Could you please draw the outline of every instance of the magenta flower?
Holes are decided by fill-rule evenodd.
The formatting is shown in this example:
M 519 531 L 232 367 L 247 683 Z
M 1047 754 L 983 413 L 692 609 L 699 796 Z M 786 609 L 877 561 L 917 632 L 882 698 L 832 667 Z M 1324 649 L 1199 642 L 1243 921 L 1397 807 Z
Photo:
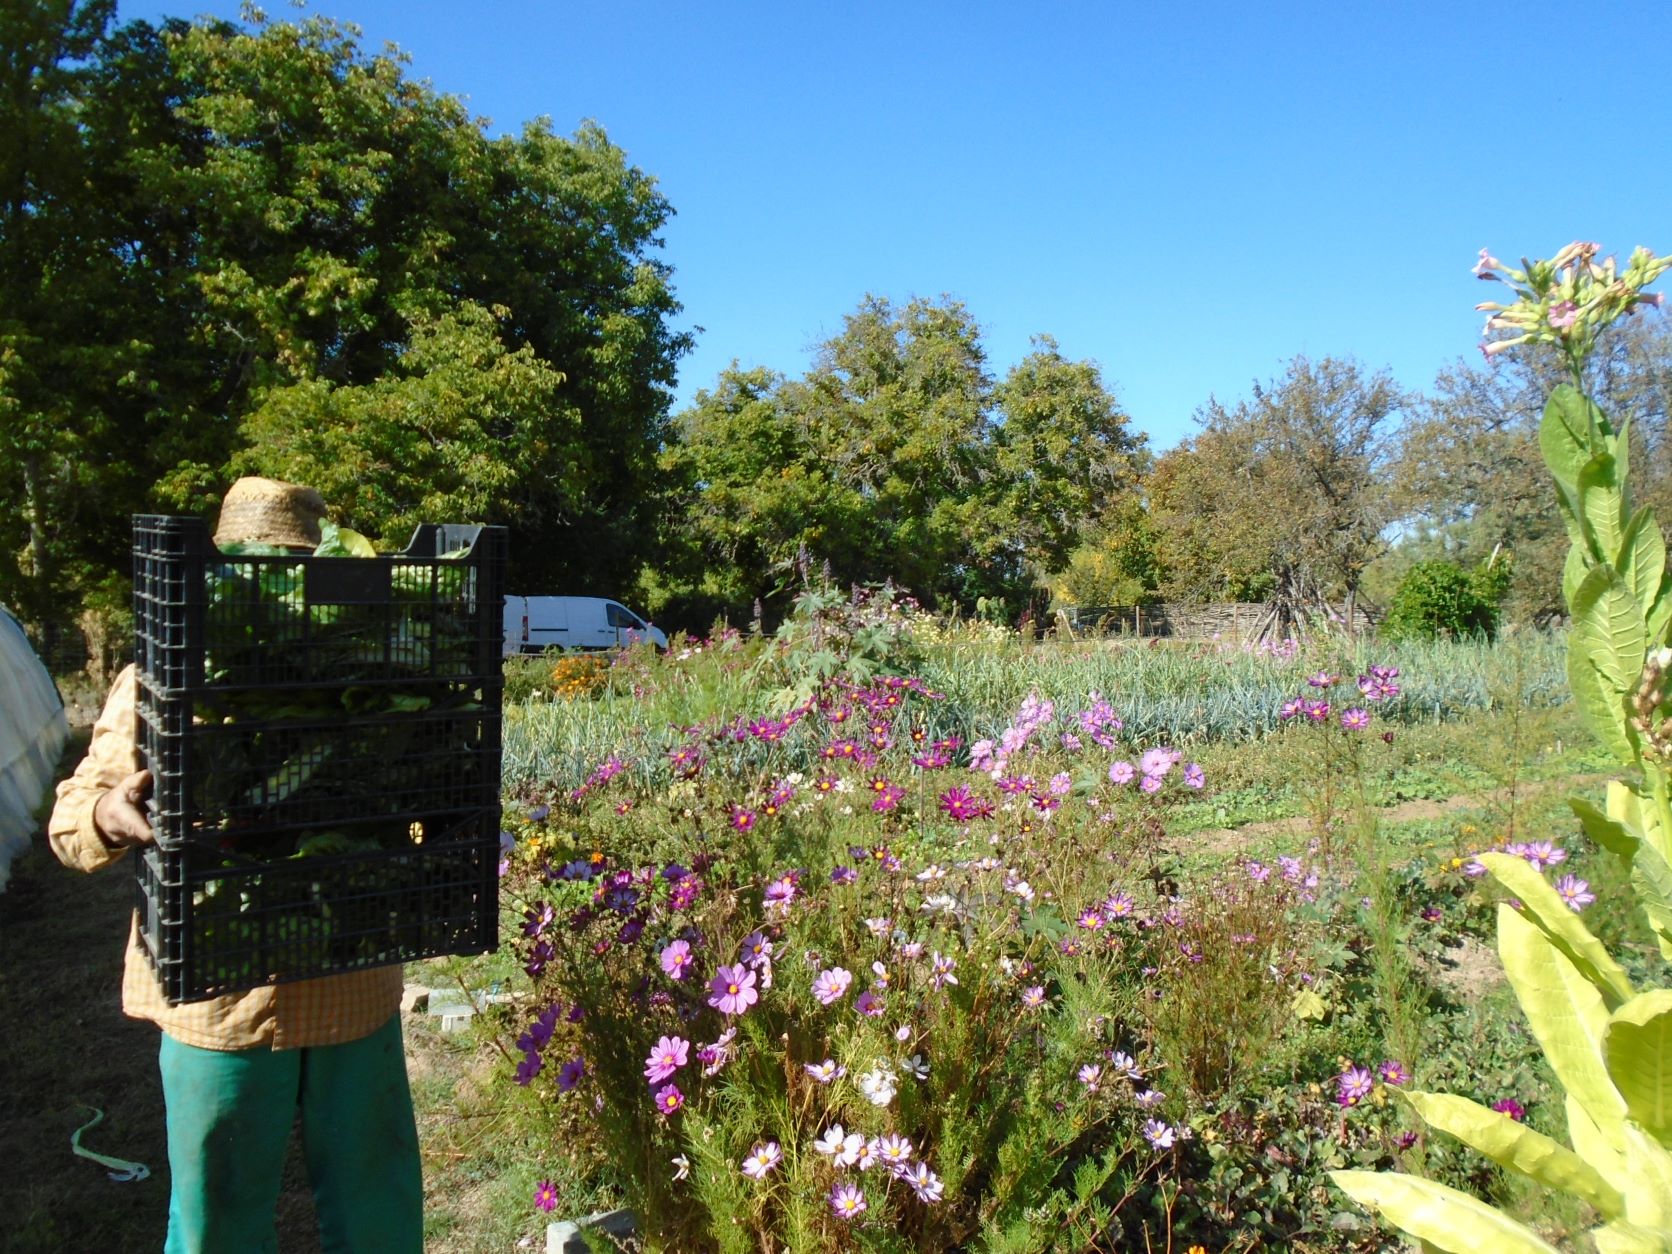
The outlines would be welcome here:
M 660 963 L 665 973 L 675 980 L 680 980 L 693 960 L 689 943 L 683 939 L 673 941 L 660 952 Z
M 1328 719 L 1331 707 L 1328 701 L 1307 701 L 1304 706 L 1304 711 L 1307 717 L 1315 723 L 1322 723 Z
M 872 990 L 866 990 L 856 999 L 855 1008 L 863 1015 L 867 1017 L 880 1017 L 884 1012 L 884 1006 L 881 998 Z
M 1140 759 L 1139 768 L 1144 776 L 1165 776 L 1177 761 L 1180 755 L 1171 750 L 1157 747 L 1146 751 Z
M 1363 730 L 1369 726 L 1370 717 L 1367 711 L 1359 707 L 1352 707 L 1342 712 L 1340 717 L 1341 726 L 1346 730 L 1355 731 Z
M 670 1077 L 687 1062 L 689 1042 L 679 1037 L 662 1036 L 646 1060 L 644 1073 L 647 1080 L 652 1084 L 659 1084 Z
M 877 791 L 873 798 L 871 808 L 875 813 L 888 813 L 895 809 L 900 801 L 906 796 L 906 790 L 902 787 L 892 783 L 887 783 L 881 790 Z
M 1280 711 L 1280 718 L 1287 720 L 1298 716 L 1305 711 L 1307 702 L 1297 696 L 1285 702 Z
M 558 1200 L 557 1192 L 551 1180 L 542 1180 L 537 1184 L 534 1194 L 534 1204 L 540 1211 L 549 1213 L 556 1208 Z
M 1306 682 L 1313 688 L 1326 689 L 1333 686 L 1337 681 L 1337 677 L 1325 671 L 1320 671 L 1308 677 Z
M 1585 906 L 1595 901 L 1595 894 L 1589 891 L 1589 882 L 1570 873 L 1557 882 L 1555 886 L 1556 892 L 1565 904 L 1576 913 L 1581 912 Z
M 1032 1009 L 1042 1006 L 1046 999 L 1044 986 L 1034 985 L 1025 989 L 1021 997 L 1022 1004 L 1027 1008 Z
M 852 1220 L 868 1208 L 863 1192 L 854 1184 L 837 1183 L 830 1196 L 830 1205 L 836 1217 L 845 1220 Z
M 815 979 L 813 985 L 813 993 L 821 1005 L 830 1005 L 844 995 L 852 981 L 852 974 L 845 969 L 837 967 L 821 971 Z
M 1077 920 L 1077 925 L 1084 930 L 1093 931 L 1101 929 L 1105 921 L 1103 915 L 1096 909 L 1088 908 L 1080 913 Z
M 959 981 L 953 973 L 956 965 L 953 959 L 936 951 L 932 955 L 932 986 L 938 990 L 947 984 L 957 985 Z
M 1205 781 L 1205 775 L 1201 766 L 1196 763 L 1190 763 L 1184 768 L 1183 781 L 1186 786 L 1198 790 L 1204 787 Z
M 1108 778 L 1114 784 L 1123 786 L 1131 782 L 1136 772 L 1131 762 L 1123 760 L 1117 760 L 1111 764 L 1108 770 Z
M 1052 776 L 1048 784 L 1049 792 L 1055 796 L 1063 796 L 1072 790 L 1072 778 L 1068 772 L 1060 772 Z
M 742 1170 L 744 1175 L 757 1180 L 763 1179 L 782 1159 L 781 1147 L 775 1140 L 764 1143 L 757 1143 L 743 1161 Z
M 1161 790 L 1164 782 L 1162 776 L 1146 774 L 1142 778 L 1139 785 L 1141 791 L 1147 794 L 1153 794 Z
M 1520 1122 L 1524 1121 L 1526 1112 L 1523 1106 L 1513 1098 L 1504 1098 L 1492 1104 L 1491 1109 L 1507 1116 L 1511 1119 Z
M 760 998 L 756 990 L 756 974 L 739 964 L 729 967 L 721 966 L 710 982 L 711 994 L 707 1003 L 727 1015 L 740 1015 Z
M 658 1113 L 665 1117 L 678 1111 L 684 1104 L 684 1096 L 676 1085 L 670 1084 L 656 1091 L 655 1098 Z
M 1338 1104 L 1344 1107 L 1354 1107 L 1371 1093 L 1374 1083 L 1370 1070 L 1351 1064 L 1338 1078 Z
M 756 930 L 747 936 L 742 943 L 741 962 L 752 969 L 756 969 L 764 965 L 770 965 L 772 959 L 773 945 L 763 932 Z
M 1100 908 L 1105 917 L 1111 920 L 1128 917 L 1132 914 L 1135 906 L 1134 899 L 1128 894 L 1123 891 L 1117 890 L 1102 902 Z
M 1408 1072 L 1400 1062 L 1391 1059 L 1383 1061 L 1378 1069 L 1379 1074 L 1384 1083 L 1395 1086 L 1402 1085 L 1409 1082 L 1410 1077 Z
M 701 1045 L 697 1052 L 697 1059 L 702 1065 L 702 1076 L 711 1077 L 719 1072 L 730 1060 L 735 1052 L 731 1044 L 736 1034 L 736 1028 L 727 1028 L 714 1043 Z
M 740 805 L 734 804 L 730 807 L 729 824 L 734 830 L 740 833 L 749 833 L 756 824 L 757 817 L 754 811 Z
M 1567 852 L 1554 842 L 1549 840 L 1527 843 L 1521 851 L 1521 855 L 1532 865 L 1541 869 L 1557 865 L 1566 860 Z

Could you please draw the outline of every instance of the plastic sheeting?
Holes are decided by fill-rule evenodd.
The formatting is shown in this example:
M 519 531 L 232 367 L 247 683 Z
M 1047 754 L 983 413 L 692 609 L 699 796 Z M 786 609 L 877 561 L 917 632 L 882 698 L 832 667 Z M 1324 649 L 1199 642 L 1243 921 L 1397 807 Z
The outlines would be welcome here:
M 69 733 L 61 697 L 18 622 L 4 607 L 0 607 L 0 892 L 5 889 L 13 859 L 29 845 L 38 828 L 35 813 L 46 798 Z

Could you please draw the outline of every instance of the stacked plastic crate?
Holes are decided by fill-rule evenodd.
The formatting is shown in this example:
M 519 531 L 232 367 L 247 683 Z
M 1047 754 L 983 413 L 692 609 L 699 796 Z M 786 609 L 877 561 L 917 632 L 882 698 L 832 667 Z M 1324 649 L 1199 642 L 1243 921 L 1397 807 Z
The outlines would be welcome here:
M 216 549 L 202 519 L 140 516 L 133 532 L 140 747 L 153 776 L 154 843 L 137 859 L 141 937 L 165 994 L 173 1002 L 431 956 L 482 952 L 496 946 L 505 530 L 493 527 L 421 525 L 404 553 L 373 557 L 330 557 Z

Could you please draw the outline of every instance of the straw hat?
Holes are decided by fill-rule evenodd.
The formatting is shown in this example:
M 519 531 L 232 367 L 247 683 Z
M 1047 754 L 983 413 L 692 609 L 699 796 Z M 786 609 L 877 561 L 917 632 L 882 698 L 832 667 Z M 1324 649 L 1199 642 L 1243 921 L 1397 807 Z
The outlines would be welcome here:
M 324 500 L 316 489 L 260 477 L 245 477 L 236 481 L 228 491 L 223 501 L 214 540 L 218 547 L 236 543 L 279 545 L 315 549 L 321 541 L 320 522 L 326 512 Z

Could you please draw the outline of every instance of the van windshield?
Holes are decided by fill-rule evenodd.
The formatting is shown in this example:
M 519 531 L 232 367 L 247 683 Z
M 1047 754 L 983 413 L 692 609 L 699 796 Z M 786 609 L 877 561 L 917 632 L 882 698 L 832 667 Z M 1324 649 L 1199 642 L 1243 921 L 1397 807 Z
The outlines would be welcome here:
M 642 629 L 644 625 L 637 617 L 623 607 L 612 602 L 606 605 L 608 625 L 613 628 Z

